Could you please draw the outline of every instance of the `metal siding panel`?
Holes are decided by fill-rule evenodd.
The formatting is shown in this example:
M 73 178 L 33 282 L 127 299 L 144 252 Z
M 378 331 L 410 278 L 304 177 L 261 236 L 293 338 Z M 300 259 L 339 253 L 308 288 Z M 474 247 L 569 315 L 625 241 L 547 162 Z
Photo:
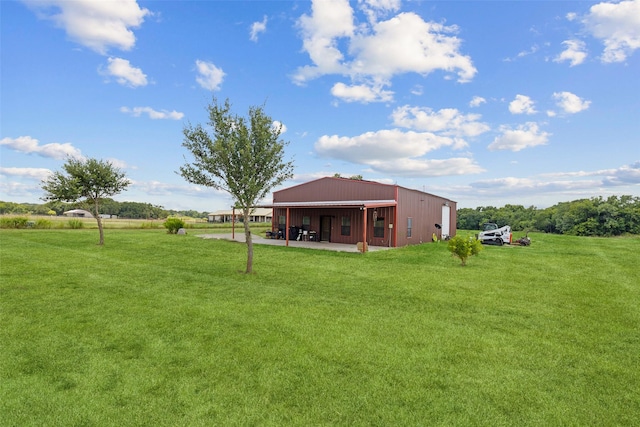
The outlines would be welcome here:
M 400 187 L 399 191 L 398 204 L 398 246 L 404 245 L 415 244 L 432 241 L 432 235 L 435 233 L 440 239 L 440 232 L 435 226 L 436 223 L 440 224 L 442 221 L 442 207 L 444 203 L 449 203 L 451 210 L 451 216 L 455 217 L 455 203 L 447 199 L 427 193 Z M 411 238 L 406 238 L 407 228 L 407 217 L 413 217 L 413 229 Z

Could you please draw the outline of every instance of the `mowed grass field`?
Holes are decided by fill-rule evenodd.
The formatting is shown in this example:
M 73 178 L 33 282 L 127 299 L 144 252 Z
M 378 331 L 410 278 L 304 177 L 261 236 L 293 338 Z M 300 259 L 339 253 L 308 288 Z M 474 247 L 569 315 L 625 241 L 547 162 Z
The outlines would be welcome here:
M 97 230 L 0 230 L 0 426 L 85 426 L 342 425 L 346 426 L 447 425 L 523 426 L 528 425 L 639 425 L 640 414 L 640 238 L 589 238 L 533 234 L 531 247 L 488 247 L 463 268 L 442 242 L 365 254 L 332 252 L 256 245 L 254 275 L 241 275 L 246 259 L 246 246 L 233 242 L 199 239 L 193 229 L 185 236 L 168 235 L 162 230 L 107 230 L 104 247 L 97 246 Z

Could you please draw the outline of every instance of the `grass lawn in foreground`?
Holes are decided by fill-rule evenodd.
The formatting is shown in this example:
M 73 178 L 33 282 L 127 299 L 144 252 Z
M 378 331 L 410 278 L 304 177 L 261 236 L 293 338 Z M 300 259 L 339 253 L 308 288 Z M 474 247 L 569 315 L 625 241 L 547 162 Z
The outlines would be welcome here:
M 605 239 L 532 234 L 532 247 L 488 247 L 463 268 L 442 243 L 362 254 L 333 252 L 255 245 L 255 275 L 243 275 L 247 247 L 233 242 L 198 239 L 192 230 L 185 236 L 168 235 L 162 230 L 108 230 L 104 247 L 97 246 L 97 230 L 0 230 L 0 426 L 74 425 L 82 426 L 340 425 L 634 425 L 640 418 L 640 238 Z

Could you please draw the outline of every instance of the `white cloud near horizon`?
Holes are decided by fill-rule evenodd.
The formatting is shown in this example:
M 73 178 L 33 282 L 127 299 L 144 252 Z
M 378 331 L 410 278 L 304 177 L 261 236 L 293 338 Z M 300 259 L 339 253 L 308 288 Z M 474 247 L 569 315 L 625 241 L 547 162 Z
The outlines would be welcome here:
M 538 201 L 542 198 L 557 199 L 561 195 L 567 201 L 585 197 L 592 197 L 604 194 L 611 194 L 614 188 L 619 188 L 624 191 L 632 186 L 640 185 L 640 160 L 634 163 L 617 168 L 592 171 L 564 172 L 551 173 L 528 177 L 506 177 L 481 180 L 447 190 L 453 191 L 464 198 L 475 199 L 499 193 L 505 201 L 514 198 L 525 199 L 533 197 Z M 528 206 L 534 203 L 520 203 Z
M 196 60 L 196 68 L 198 75 L 196 78 L 196 82 L 203 88 L 212 91 L 220 90 L 220 87 L 224 79 L 225 74 L 223 70 L 210 62 L 200 60 Z
M 424 20 L 415 13 L 400 13 L 387 20 L 378 20 L 381 16 L 398 11 L 399 1 L 367 1 L 358 3 L 368 18 L 366 23 L 356 22 L 355 13 L 348 0 L 317 0 L 312 2 L 312 14 L 299 17 L 298 24 L 303 42 L 303 49 L 308 54 L 312 64 L 298 68 L 293 76 L 294 83 L 302 85 L 311 80 L 326 75 L 348 76 L 350 83 L 334 84 L 332 95 L 350 102 L 386 102 L 393 92 L 382 89 L 391 86 L 394 76 L 407 73 L 415 73 L 425 76 L 437 70 L 457 75 L 459 83 L 470 82 L 477 71 L 469 57 L 460 53 L 461 41 L 457 36 L 458 28 Z M 370 87 L 365 91 L 363 86 Z
M 83 159 L 84 157 L 79 149 L 75 147 L 70 143 L 52 143 L 41 145 L 38 140 L 29 136 L 21 136 L 17 138 L 12 138 L 6 137 L 0 140 L 0 145 L 5 146 L 15 151 L 16 151 L 28 154 L 35 154 L 47 158 L 51 158 L 60 160 L 69 157 L 80 159 Z
M 440 159 L 422 159 L 408 158 L 386 161 L 371 162 L 369 165 L 373 171 L 394 176 L 415 177 L 428 177 L 447 176 L 475 174 L 486 171 L 471 159 L 463 157 L 458 158 Z
M 129 108 L 124 106 L 119 109 L 123 113 L 128 114 L 134 117 L 139 117 L 143 114 L 147 114 L 150 119 L 155 120 L 163 119 L 174 120 L 179 120 L 184 117 L 184 113 L 175 111 L 162 110 L 158 111 L 150 107 L 137 107 Z
M 262 33 L 266 32 L 268 19 L 266 14 L 261 22 L 255 22 L 251 25 L 250 32 L 250 40 L 254 42 L 258 42 L 258 35 Z
M 138 28 L 144 21 L 145 17 L 152 13 L 148 10 L 139 6 L 136 0 L 118 0 L 102 1 L 80 0 L 73 1 L 65 0 L 22 0 L 36 13 L 39 18 L 52 21 L 55 25 L 65 31 L 70 40 L 105 56 L 111 46 L 121 50 L 128 51 L 135 45 L 136 38 L 131 28 Z
M 542 145 L 546 145 L 551 134 L 540 130 L 538 124 L 534 122 L 529 122 L 514 129 L 507 126 L 500 127 L 501 135 L 497 136 L 494 140 L 488 147 L 489 151 L 504 150 L 508 150 L 516 152 L 526 148 Z
M 484 171 L 472 159 L 464 158 L 456 158 L 440 160 L 428 159 L 423 157 L 426 153 L 445 147 L 459 148 L 463 143 L 456 138 L 437 135 L 431 132 L 404 131 L 396 129 L 365 133 L 354 137 L 322 136 L 315 144 L 315 149 L 319 156 L 339 159 L 345 161 L 369 166 L 373 171 L 398 176 L 414 176 L 419 177 L 468 174 Z
M 553 97 L 556 101 L 557 105 L 566 113 L 570 114 L 574 114 L 585 110 L 589 108 L 591 101 L 587 101 L 582 99 L 576 95 L 570 92 L 565 91 L 563 92 L 557 92 L 553 93 Z
M 132 87 L 146 86 L 148 84 L 147 77 L 140 68 L 133 67 L 127 59 L 110 57 L 108 60 L 108 64 L 106 70 L 99 70 L 103 75 L 115 77 L 117 82 L 122 85 Z
M 16 177 L 34 179 L 40 181 L 48 178 L 52 174 L 51 170 L 44 168 L 31 168 L 9 167 L 0 167 L 0 175 Z
M 567 40 L 561 43 L 567 48 L 553 59 L 554 62 L 558 62 L 570 61 L 570 67 L 582 64 L 585 60 L 587 56 L 585 45 L 584 41 L 578 40 Z
M 628 0 L 614 3 L 604 2 L 592 6 L 582 22 L 593 37 L 602 40 L 604 49 L 601 59 L 604 63 L 622 62 L 636 50 L 640 48 L 640 0 Z
M 534 107 L 535 103 L 530 97 L 523 95 L 518 94 L 513 101 L 510 102 L 509 107 L 509 111 L 513 114 L 525 114 L 529 115 L 537 113 Z
M 640 184 L 640 161 L 636 161 L 636 162 L 613 169 L 605 169 L 593 171 L 563 172 L 542 174 L 541 176 L 544 178 L 560 179 L 565 178 L 572 178 L 595 177 L 599 176 L 604 177 L 602 182 L 608 185 L 617 185 Z

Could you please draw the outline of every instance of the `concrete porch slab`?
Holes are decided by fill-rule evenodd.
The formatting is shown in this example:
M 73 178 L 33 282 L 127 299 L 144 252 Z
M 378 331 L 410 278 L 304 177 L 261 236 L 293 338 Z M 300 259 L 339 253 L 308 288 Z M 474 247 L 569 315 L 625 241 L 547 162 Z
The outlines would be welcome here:
M 354 244 L 342 244 L 327 242 L 301 241 L 293 240 L 289 240 L 288 247 L 293 247 L 320 250 L 327 250 L 341 252 L 358 252 L 357 246 Z M 206 239 L 219 239 L 246 243 L 244 232 L 239 233 L 235 233 L 235 238 L 230 233 L 210 234 L 199 234 L 195 236 Z M 286 239 L 269 239 L 253 234 L 253 243 L 255 244 L 279 246 L 286 246 Z M 388 247 L 368 246 L 368 252 L 392 249 Z

